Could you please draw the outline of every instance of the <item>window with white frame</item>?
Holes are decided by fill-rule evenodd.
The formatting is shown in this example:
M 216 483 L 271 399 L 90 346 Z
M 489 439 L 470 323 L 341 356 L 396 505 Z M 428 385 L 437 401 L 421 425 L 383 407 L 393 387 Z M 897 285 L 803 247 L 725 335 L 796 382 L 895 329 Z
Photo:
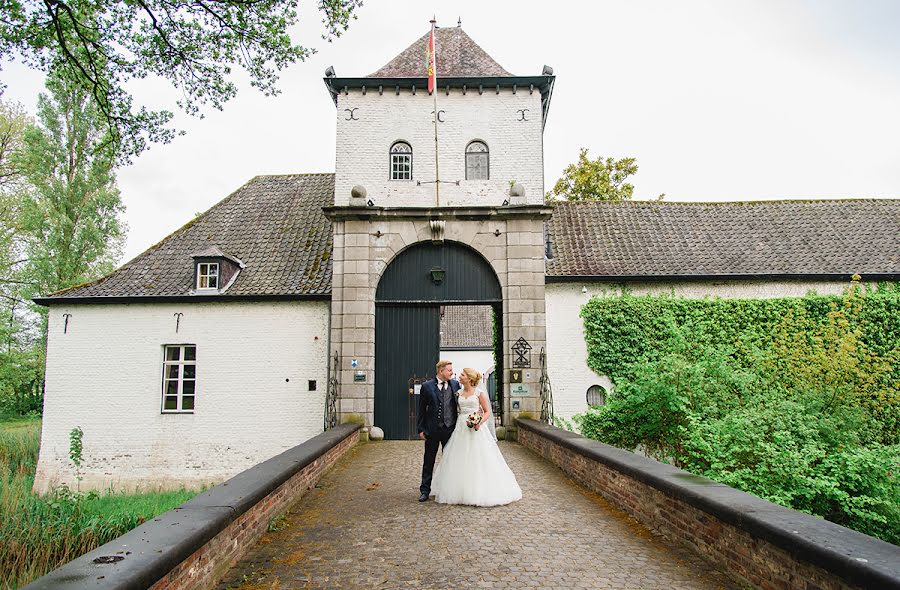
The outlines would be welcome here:
M 219 282 L 219 263 L 197 263 L 197 289 L 217 289 Z
M 193 413 L 195 406 L 196 382 L 196 345 L 165 345 L 163 371 L 162 398 L 162 413 Z
M 391 146 L 390 153 L 390 180 L 412 180 L 412 151 L 411 147 L 408 143 L 401 141 L 397 141 Z
M 465 154 L 466 166 L 466 180 L 489 180 L 489 151 L 487 145 L 481 141 L 472 141 L 467 145 Z

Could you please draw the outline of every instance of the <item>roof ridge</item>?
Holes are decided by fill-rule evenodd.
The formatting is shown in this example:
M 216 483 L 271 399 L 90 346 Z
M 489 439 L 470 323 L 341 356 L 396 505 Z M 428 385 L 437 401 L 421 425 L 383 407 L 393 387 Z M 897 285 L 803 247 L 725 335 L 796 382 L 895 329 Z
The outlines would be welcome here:
M 466 77 L 514 77 L 464 31 L 460 25 L 454 27 L 436 27 L 436 46 L 437 74 L 438 79 L 445 77 L 451 78 Z M 370 78 L 426 78 L 426 47 L 430 31 L 416 40 L 379 69 L 365 77 Z
M 847 203 L 870 202 L 874 203 L 881 202 L 900 202 L 900 197 L 865 197 L 859 198 L 845 197 L 843 198 L 825 198 L 821 199 L 809 198 L 797 198 L 724 201 L 670 201 L 648 200 L 609 200 L 587 201 L 568 201 L 564 199 L 556 200 L 554 204 L 562 204 L 573 207 L 599 205 L 606 206 L 627 205 L 657 205 L 661 206 L 672 205 L 709 205 L 713 206 L 724 205 L 740 205 L 806 203 Z

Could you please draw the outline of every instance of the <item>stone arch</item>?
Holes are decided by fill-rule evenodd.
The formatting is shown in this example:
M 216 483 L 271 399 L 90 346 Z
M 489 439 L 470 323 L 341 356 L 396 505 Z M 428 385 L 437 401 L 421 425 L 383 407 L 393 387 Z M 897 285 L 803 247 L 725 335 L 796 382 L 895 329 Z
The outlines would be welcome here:
M 415 243 L 400 251 L 388 262 L 378 278 L 375 296 L 375 380 L 374 423 L 382 428 L 389 439 L 416 438 L 417 382 L 432 377 L 440 348 L 439 326 L 441 305 L 489 305 L 502 314 L 503 293 L 500 281 L 492 265 L 478 250 L 459 242 L 447 241 L 437 244 L 428 241 Z M 502 355 L 496 354 L 497 364 L 502 364 Z M 497 374 L 502 376 L 502 367 L 497 366 Z

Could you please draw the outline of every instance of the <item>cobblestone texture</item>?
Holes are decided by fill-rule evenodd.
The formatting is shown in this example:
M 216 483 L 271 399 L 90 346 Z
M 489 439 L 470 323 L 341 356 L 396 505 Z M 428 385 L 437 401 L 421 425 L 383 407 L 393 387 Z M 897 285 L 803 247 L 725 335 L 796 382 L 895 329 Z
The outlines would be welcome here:
M 303 588 L 436 588 L 711 589 L 737 588 L 726 576 L 692 554 L 673 547 L 598 496 L 571 482 L 556 468 L 518 444 L 501 442 L 501 447 L 523 490 L 523 500 L 505 507 L 481 508 L 417 502 L 423 444 L 418 442 L 388 441 L 361 445 L 347 454 L 283 519 L 272 523 L 277 530 L 266 534 L 259 543 L 217 586 L 217 590 L 236 588 L 243 590 Z

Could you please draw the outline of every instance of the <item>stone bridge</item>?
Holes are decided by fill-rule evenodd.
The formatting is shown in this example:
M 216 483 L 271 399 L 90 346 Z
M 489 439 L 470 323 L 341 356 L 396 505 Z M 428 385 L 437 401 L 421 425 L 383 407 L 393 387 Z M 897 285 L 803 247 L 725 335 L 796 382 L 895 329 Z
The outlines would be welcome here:
M 416 502 L 422 443 L 398 441 L 358 444 L 357 425 L 341 426 L 249 470 L 36 581 L 28 588 L 203 588 L 256 590 L 266 588 L 587 588 L 632 589 L 796 588 L 801 589 L 900 588 L 900 548 L 817 518 L 774 505 L 728 487 L 534 421 L 521 420 L 516 441 L 499 443 L 523 490 L 523 500 L 505 507 L 479 508 Z

